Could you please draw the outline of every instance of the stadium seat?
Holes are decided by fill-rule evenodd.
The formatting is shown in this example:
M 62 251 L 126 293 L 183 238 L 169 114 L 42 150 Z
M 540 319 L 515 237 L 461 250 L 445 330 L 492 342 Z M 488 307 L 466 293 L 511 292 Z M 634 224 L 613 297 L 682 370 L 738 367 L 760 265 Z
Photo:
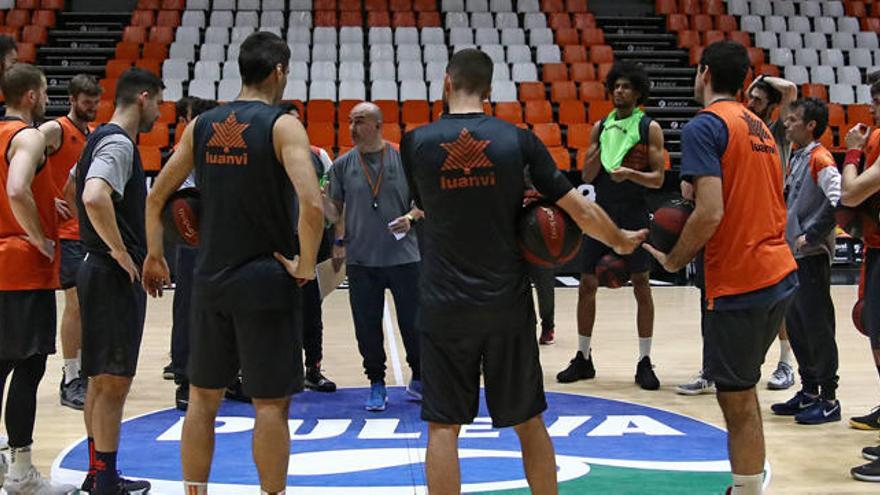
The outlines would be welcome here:
M 333 123 L 325 122 L 310 122 L 307 126 L 307 133 L 311 144 L 314 145 L 325 148 L 331 148 L 335 147 L 335 129 Z
M 559 114 L 558 123 L 566 125 L 581 123 L 585 123 L 587 116 L 583 102 L 578 100 L 567 100 L 559 102 Z
M 554 147 L 549 149 L 551 156 L 556 164 L 558 169 L 564 171 L 571 170 L 571 158 L 569 153 L 567 149 L 562 147 Z
M 862 123 L 873 127 L 873 113 L 870 105 L 856 104 L 854 105 L 849 105 L 846 110 L 847 114 L 847 126 L 850 127 L 857 123 Z
M 519 101 L 543 100 L 546 98 L 545 84 L 540 82 L 524 82 L 519 84 Z
M 410 100 L 403 102 L 401 112 L 402 122 L 408 125 L 411 124 L 419 124 L 428 123 L 430 120 L 430 109 L 427 101 Z
M 525 111 L 525 121 L 530 124 L 551 123 L 553 122 L 553 112 L 550 102 L 545 100 L 546 101 L 529 101 L 524 103 Z
M 583 63 L 575 63 L 570 65 L 571 79 L 572 81 L 581 82 L 594 81 L 597 79 L 595 66 L 591 63 L 581 62 Z
M 547 124 L 535 124 L 532 128 L 532 130 L 535 134 L 543 143 L 543 144 L 549 148 L 558 147 L 562 147 L 562 134 L 559 125 L 552 123 Z
M 572 81 L 559 81 L 551 84 L 551 101 L 556 102 L 562 102 L 568 100 L 578 100 L 578 92 L 576 83 Z
M 592 124 L 586 123 L 581 123 L 579 124 L 572 124 L 567 127 L 567 145 L 569 148 L 578 149 L 578 150 L 588 148 L 590 143 L 590 135 L 592 131 Z
M 141 132 L 138 136 L 138 144 L 141 145 L 155 146 L 161 148 L 167 147 L 169 144 L 169 132 L 168 125 L 164 123 L 158 123 L 157 121 L 149 132 Z
M 384 122 L 389 123 L 399 123 L 399 118 L 400 106 L 396 98 L 389 98 L 385 99 L 381 98 L 376 98 L 374 95 L 373 101 L 380 109 L 382 112 Z
M 160 148 L 157 146 L 143 145 L 139 145 L 138 149 L 144 171 L 157 172 L 160 170 L 162 165 Z M 167 138 L 167 127 L 165 133 Z
M 513 124 L 518 124 L 523 122 L 522 109 L 520 102 L 500 102 L 495 104 L 495 116 L 500 119 Z

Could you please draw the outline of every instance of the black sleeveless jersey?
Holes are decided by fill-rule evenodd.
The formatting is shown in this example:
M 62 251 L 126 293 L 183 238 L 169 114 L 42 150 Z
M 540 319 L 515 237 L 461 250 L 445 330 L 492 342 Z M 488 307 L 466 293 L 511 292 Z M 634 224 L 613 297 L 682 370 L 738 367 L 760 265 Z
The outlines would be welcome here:
M 200 115 L 195 125 L 193 136 L 193 152 L 196 180 L 201 193 L 200 250 L 196 268 L 196 274 L 211 275 L 229 268 L 234 268 L 261 257 L 270 257 L 276 251 L 291 259 L 296 253 L 292 214 L 293 188 L 283 166 L 276 157 L 272 136 L 273 124 L 284 112 L 278 108 L 254 101 L 237 101 L 216 108 Z
M 113 203 L 117 225 L 126 249 L 136 264 L 141 266 L 146 255 L 145 209 L 147 191 L 144 171 L 137 146 L 132 140 L 133 152 L 133 161 L 131 174 L 125 186 L 122 199 Z M 120 134 L 131 140 L 124 129 L 115 124 L 104 124 L 90 134 L 77 166 L 76 181 L 76 201 L 79 214 L 80 238 L 87 253 L 108 254 L 110 250 L 95 230 L 88 217 L 83 203 L 82 196 L 87 176 L 93 160 L 97 145 L 104 137 L 115 134 Z

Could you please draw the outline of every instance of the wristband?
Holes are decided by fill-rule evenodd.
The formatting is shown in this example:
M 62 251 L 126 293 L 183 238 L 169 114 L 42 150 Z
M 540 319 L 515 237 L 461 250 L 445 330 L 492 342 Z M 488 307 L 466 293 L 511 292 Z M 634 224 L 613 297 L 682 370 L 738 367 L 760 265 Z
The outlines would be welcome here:
M 346 244 L 345 243 L 343 238 L 337 238 L 339 239 L 335 239 L 333 243 L 335 247 L 336 246 L 342 247 Z
M 408 219 L 410 222 L 411 223 L 415 223 L 416 221 L 415 217 L 410 213 L 407 213 L 407 214 L 403 216 Z
M 863 154 L 862 150 L 856 149 L 851 149 L 846 152 L 844 162 L 844 166 L 850 164 L 858 166 L 861 160 Z

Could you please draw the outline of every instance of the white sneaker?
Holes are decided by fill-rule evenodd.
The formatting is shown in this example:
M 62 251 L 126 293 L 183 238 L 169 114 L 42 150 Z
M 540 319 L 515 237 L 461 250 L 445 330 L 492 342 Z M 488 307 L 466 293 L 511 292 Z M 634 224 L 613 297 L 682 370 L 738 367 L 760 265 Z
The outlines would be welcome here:
M 702 394 L 715 394 L 716 389 L 713 381 L 705 379 L 700 373 L 690 382 L 676 386 L 676 392 L 681 395 L 694 396 Z
M 10 495 L 66 495 L 75 493 L 77 489 L 71 485 L 63 485 L 52 483 L 51 481 L 44 479 L 35 467 L 32 466 L 25 477 L 18 479 L 7 477 L 3 485 L 3 489 Z
M 790 388 L 795 382 L 793 367 L 787 363 L 780 361 L 776 369 L 772 374 L 768 381 L 767 388 L 771 390 L 784 390 Z

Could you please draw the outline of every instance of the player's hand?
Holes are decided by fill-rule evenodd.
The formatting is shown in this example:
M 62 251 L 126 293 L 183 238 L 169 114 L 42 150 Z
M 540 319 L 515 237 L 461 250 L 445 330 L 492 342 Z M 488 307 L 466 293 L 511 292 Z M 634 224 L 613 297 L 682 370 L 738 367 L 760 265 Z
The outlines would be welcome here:
M 535 189 L 526 189 L 523 196 L 523 206 L 524 208 L 538 201 L 542 198 L 541 194 Z
M 143 287 L 150 296 L 155 297 L 162 297 L 164 287 L 170 284 L 170 270 L 164 257 L 147 256 L 144 262 L 142 281 Z
M 795 244 L 795 249 L 796 251 L 800 251 L 801 249 L 807 245 L 807 241 L 806 236 L 807 235 L 803 234 L 796 239 Z
M 48 258 L 50 262 L 54 261 L 55 253 L 55 241 L 44 236 L 38 239 L 29 236 L 25 236 L 25 239 L 39 251 L 44 256 Z
M 300 264 L 300 258 L 297 254 L 290 260 L 278 252 L 274 252 L 274 257 L 285 269 L 290 276 L 295 279 L 298 286 L 302 287 L 311 280 L 315 280 L 316 276 L 314 267 L 309 268 Z
M 625 167 L 621 166 L 614 170 L 609 173 L 611 179 L 615 182 L 619 183 L 629 179 L 632 169 Z
M 345 262 L 346 254 L 345 246 L 339 246 L 334 244 L 332 248 L 332 255 L 333 265 L 334 271 L 339 272 L 339 271 L 344 263 Z
M 397 218 L 392 222 L 390 223 L 388 227 L 391 232 L 395 234 L 404 234 L 408 233 L 411 228 L 411 222 L 409 218 L 405 215 Z
M 141 280 L 140 271 L 127 251 L 128 250 L 111 250 L 110 255 L 117 263 L 128 275 L 132 283 Z
M 73 216 L 68 204 L 65 200 L 59 198 L 55 198 L 55 207 L 58 217 L 62 220 L 70 220 Z
M 621 229 L 622 237 L 616 246 L 612 247 L 617 254 L 623 255 L 630 254 L 644 242 L 648 234 L 648 229 L 642 229 L 635 231 Z
M 683 198 L 690 201 L 694 201 L 695 198 L 693 184 L 687 181 L 682 180 L 680 184 L 680 188 L 681 194 Z
M 678 272 L 682 268 L 681 266 L 677 266 L 671 263 L 668 257 L 668 254 L 660 251 L 651 245 L 646 243 L 641 246 L 650 254 L 651 254 L 666 271 L 672 273 Z
M 859 123 L 852 127 L 847 133 L 845 137 L 846 144 L 848 149 L 855 149 L 862 150 L 865 146 L 870 133 L 870 129 L 867 125 Z

